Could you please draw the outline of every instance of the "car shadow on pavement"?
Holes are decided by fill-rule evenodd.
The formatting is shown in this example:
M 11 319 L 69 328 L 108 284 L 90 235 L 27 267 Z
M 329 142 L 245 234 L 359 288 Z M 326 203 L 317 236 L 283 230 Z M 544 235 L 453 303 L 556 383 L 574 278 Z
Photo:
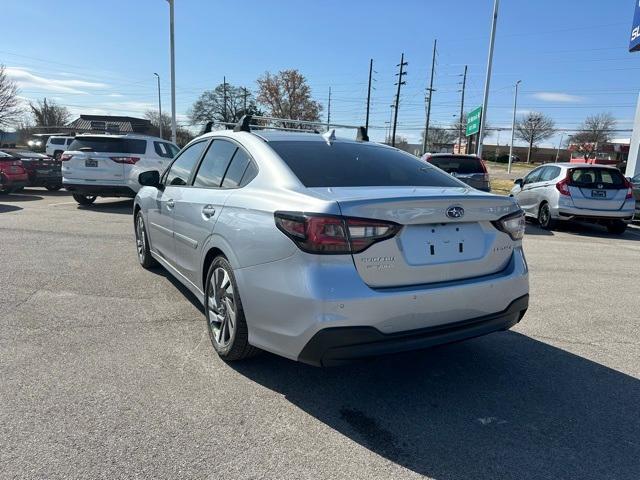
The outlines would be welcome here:
M 0 193 L 0 200 L 11 203 L 16 202 L 23 202 L 41 200 L 44 198 L 37 195 L 33 195 L 22 192 L 18 193 L 5 194 Z
M 537 225 L 531 223 L 527 223 L 525 229 L 525 234 L 527 235 L 546 236 L 552 236 L 554 235 L 552 231 L 547 230 L 543 229 Z
M 112 201 L 108 199 L 104 202 L 99 199 L 93 204 L 88 206 L 77 205 L 79 210 L 83 210 L 94 211 L 98 213 L 125 214 L 133 217 L 133 199 L 123 199 Z
M 6 213 L 14 211 L 22 210 L 24 208 L 14 205 L 10 205 L 0 204 L 0 213 Z
M 157 275 L 165 278 L 196 308 L 204 315 L 205 311 L 203 306 L 195 295 L 186 287 L 178 280 L 172 275 L 167 272 L 162 266 L 157 266 L 146 271 L 153 273 Z
M 606 227 L 597 224 L 576 222 L 569 222 L 560 225 L 556 230 L 559 231 L 578 236 L 598 238 L 603 238 L 634 241 L 640 241 L 640 229 L 633 227 L 628 227 L 626 232 L 621 235 L 610 233 L 607 231 Z
M 267 354 L 248 361 L 231 364 L 234 369 L 250 379 L 284 396 L 290 402 L 338 432 L 379 455 L 414 472 L 441 480 L 469 479 L 600 478 L 637 479 L 640 471 L 640 380 L 515 332 L 502 332 L 478 339 L 425 351 L 377 358 L 360 364 L 324 369 L 311 367 Z

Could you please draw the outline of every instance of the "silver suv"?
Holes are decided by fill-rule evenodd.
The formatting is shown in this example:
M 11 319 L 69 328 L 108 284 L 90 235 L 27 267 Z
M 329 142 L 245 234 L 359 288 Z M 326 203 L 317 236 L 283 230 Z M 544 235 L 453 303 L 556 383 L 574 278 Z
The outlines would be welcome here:
M 264 131 L 219 131 L 201 136 L 185 147 L 161 177 L 156 171 L 140 174 L 141 188 L 134 202 L 134 219 L 138 257 L 144 268 L 159 262 L 203 302 L 212 345 L 224 360 L 238 360 L 261 349 L 314 365 L 329 365 L 364 356 L 421 348 L 456 341 L 510 328 L 522 318 L 528 306 L 528 272 L 522 248 L 524 216 L 512 198 L 488 194 L 471 188 L 438 169 L 396 149 L 363 141 L 340 140 L 327 135 Z
M 559 222 L 574 220 L 586 221 L 603 224 L 611 233 L 622 234 L 634 216 L 635 204 L 631 183 L 614 167 L 576 163 L 558 163 L 538 167 L 522 179 L 517 179 L 511 193 L 527 216 L 537 219 L 542 228 L 553 229 Z

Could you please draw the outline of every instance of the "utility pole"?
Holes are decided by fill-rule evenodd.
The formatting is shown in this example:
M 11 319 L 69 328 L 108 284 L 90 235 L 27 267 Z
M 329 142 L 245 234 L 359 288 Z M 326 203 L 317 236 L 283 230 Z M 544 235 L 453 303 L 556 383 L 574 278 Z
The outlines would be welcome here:
M 562 144 L 564 133 L 562 133 L 560 139 L 558 146 L 556 155 L 555 159 L 555 163 L 558 163 L 559 157 L 559 152 Z
M 327 123 L 327 130 L 328 132 L 330 128 L 331 110 L 331 87 L 329 87 L 328 100 L 328 104 Z
M 467 72 L 468 66 L 465 64 L 462 84 L 461 97 L 461 102 L 459 122 L 459 132 L 458 153 L 461 153 L 462 131 L 463 129 L 464 113 L 464 104 L 466 84 Z
M 176 131 L 176 106 L 175 83 L 175 47 L 174 24 L 174 0 L 167 0 L 170 7 L 170 61 L 171 65 L 170 69 L 171 73 L 171 110 L 172 108 L 171 117 L 171 138 L 173 143 L 176 143 L 177 134 Z
M 481 116 L 480 128 L 478 138 L 477 157 L 482 158 L 483 141 L 484 137 L 484 131 L 486 122 L 488 101 L 489 97 L 491 75 L 492 71 L 492 66 L 497 22 L 499 6 L 499 0 L 494 0 L 493 19 L 492 23 L 488 58 L 483 100 L 483 106 Z
M 226 80 L 226 76 L 223 76 L 223 120 L 224 122 L 228 122 L 227 111 L 227 97 Z
M 433 88 L 434 74 L 436 54 L 437 44 L 437 39 L 435 39 L 434 42 L 432 61 L 431 72 L 430 85 L 427 90 L 428 94 L 428 105 L 426 114 L 425 131 L 423 141 L 423 154 L 426 153 L 428 137 L 430 120 L 430 116 L 432 99 L 433 92 L 435 91 Z
M 370 59 L 370 64 L 368 82 L 368 83 L 367 105 L 366 109 L 365 132 L 366 130 L 368 136 L 369 117 L 370 111 L 370 102 L 372 83 L 373 61 L 373 59 Z
M 160 81 L 160 77 L 158 73 L 154 73 L 154 74 L 157 78 L 158 99 L 159 113 L 159 118 L 158 122 L 159 126 L 159 134 L 160 138 L 163 138 L 163 125 L 162 127 L 163 122 L 162 115 L 161 100 Z
M 404 62 L 404 52 L 401 55 L 401 62 L 397 65 L 399 68 L 399 72 L 395 75 L 398 76 L 397 86 L 397 90 L 395 102 L 395 110 L 393 123 L 391 145 L 395 147 L 395 142 L 397 123 L 400 96 L 401 86 L 407 83 L 403 80 L 403 76 L 407 74 L 407 72 L 404 72 L 404 66 L 408 65 L 408 62 Z
M 516 117 L 517 102 L 518 92 L 518 87 L 522 80 L 518 80 L 515 85 L 514 105 L 513 114 L 512 126 L 511 135 L 511 141 L 509 153 L 508 166 L 507 173 L 511 173 L 512 162 L 513 154 L 513 149 L 515 129 Z

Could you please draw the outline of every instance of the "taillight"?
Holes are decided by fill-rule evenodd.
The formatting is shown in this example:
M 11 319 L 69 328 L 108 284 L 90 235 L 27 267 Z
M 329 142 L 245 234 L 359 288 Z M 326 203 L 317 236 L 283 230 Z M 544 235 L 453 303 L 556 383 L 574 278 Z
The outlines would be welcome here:
M 483 177 L 484 181 L 490 181 L 490 177 L 489 174 L 485 161 L 481 159 L 480 162 L 484 175 Z
M 497 229 L 509 235 L 512 240 L 520 240 L 524 237 L 526 225 L 524 213 L 521 209 L 500 219 L 492 222 Z
M 60 157 L 60 161 L 68 161 L 72 159 L 73 157 L 73 155 L 67 154 L 62 154 Z
M 110 157 L 113 162 L 124 164 L 133 164 L 137 163 L 140 159 L 139 157 L 123 156 L 117 156 L 115 157 Z
M 627 193 L 625 199 L 625 200 L 632 199 L 633 197 L 633 185 L 629 180 L 625 178 L 625 186 L 627 189 Z
M 560 193 L 561 195 L 570 196 L 571 196 L 568 183 L 568 178 L 566 178 L 556 183 L 556 188 Z
M 327 254 L 345 254 L 362 252 L 375 243 L 395 236 L 400 229 L 401 225 L 391 222 L 337 216 L 282 212 L 275 212 L 275 224 L 283 233 L 293 240 L 300 249 L 308 253 Z

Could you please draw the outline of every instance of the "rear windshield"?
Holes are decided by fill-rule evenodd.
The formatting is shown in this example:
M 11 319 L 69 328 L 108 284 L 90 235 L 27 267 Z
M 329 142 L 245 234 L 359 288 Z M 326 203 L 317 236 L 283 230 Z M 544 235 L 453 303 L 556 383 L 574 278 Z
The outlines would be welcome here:
M 134 154 L 144 154 L 146 151 L 146 140 L 122 138 L 96 137 L 76 137 L 68 148 L 75 151 L 90 147 L 90 151 L 99 152 L 121 153 Z
M 454 156 L 436 156 L 429 158 L 428 162 L 449 173 L 465 174 L 484 173 L 485 172 L 480 159 L 472 157 Z
M 619 189 L 625 187 L 625 179 L 619 171 L 614 169 L 594 168 L 577 168 L 570 170 L 570 185 L 583 188 L 602 188 Z
M 274 141 L 268 143 L 284 161 L 303 184 L 307 187 L 358 187 L 381 186 L 420 186 L 461 187 L 460 183 L 409 154 L 393 149 L 373 144 L 347 143 L 336 142 L 331 145 L 317 141 Z

